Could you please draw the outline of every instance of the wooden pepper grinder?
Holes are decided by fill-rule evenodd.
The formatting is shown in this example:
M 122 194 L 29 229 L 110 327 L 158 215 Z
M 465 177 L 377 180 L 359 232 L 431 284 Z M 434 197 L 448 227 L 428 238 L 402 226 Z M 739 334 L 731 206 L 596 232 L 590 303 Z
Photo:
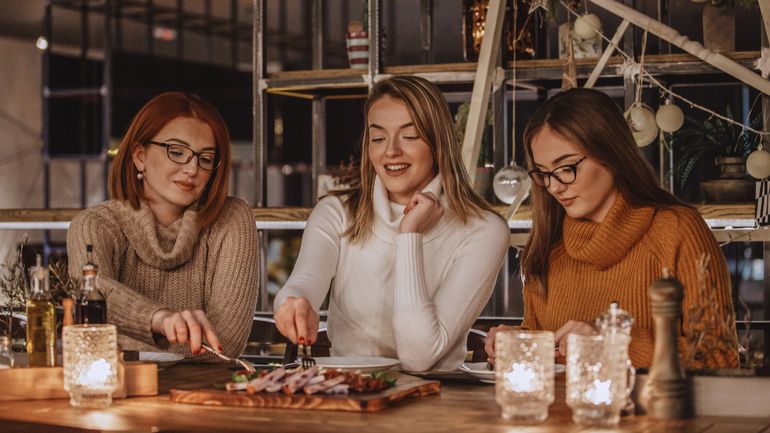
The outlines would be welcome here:
M 653 360 L 649 375 L 650 386 L 647 410 L 650 416 L 659 419 L 677 419 L 688 418 L 693 414 L 687 381 L 679 359 L 677 337 L 678 322 L 680 318 L 681 304 L 684 290 L 680 282 L 670 276 L 668 268 L 664 268 L 662 278 L 653 282 L 649 289 L 649 293 L 654 324 L 655 336 Z

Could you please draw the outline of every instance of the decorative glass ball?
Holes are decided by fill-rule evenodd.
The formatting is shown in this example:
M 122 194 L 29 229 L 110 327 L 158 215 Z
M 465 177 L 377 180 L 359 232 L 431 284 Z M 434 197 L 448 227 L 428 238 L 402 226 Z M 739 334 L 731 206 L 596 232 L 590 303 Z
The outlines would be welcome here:
M 633 103 L 625 113 L 625 117 L 631 129 L 635 141 L 639 147 L 643 147 L 652 143 L 658 135 L 658 128 L 656 122 L 655 114 L 651 108 L 645 104 L 641 103 Z
M 746 164 L 747 172 L 753 177 L 761 180 L 770 177 L 770 152 L 763 149 L 758 149 L 750 154 L 747 159 Z
M 676 105 L 672 103 L 668 103 L 659 108 L 656 114 L 656 124 L 661 130 L 668 133 L 672 133 L 680 129 L 684 123 L 684 115 L 681 109 Z
M 602 24 L 598 16 L 592 13 L 588 13 L 577 18 L 574 23 L 573 28 L 573 32 L 579 37 L 584 40 L 594 39 L 597 35 L 597 31 L 602 31 Z
M 529 195 L 531 183 L 528 173 L 525 169 L 514 163 L 498 171 L 493 180 L 493 189 L 496 196 L 499 200 L 509 205 L 515 202 L 520 203 L 524 201 Z

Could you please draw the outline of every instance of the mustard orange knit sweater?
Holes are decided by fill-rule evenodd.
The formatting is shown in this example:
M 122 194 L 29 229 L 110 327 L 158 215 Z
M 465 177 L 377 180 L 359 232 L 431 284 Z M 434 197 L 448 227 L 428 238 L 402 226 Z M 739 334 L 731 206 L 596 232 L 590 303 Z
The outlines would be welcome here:
M 570 319 L 591 322 L 615 300 L 635 318 L 629 355 L 635 367 L 649 367 L 652 361 L 654 334 L 648 292 L 651 282 L 661 277 L 663 268 L 669 268 L 684 287 L 679 343 L 680 354 L 687 368 L 738 367 L 737 341 L 729 275 L 721 249 L 703 219 L 694 209 L 678 206 L 657 209 L 652 207 L 632 208 L 620 194 L 604 221 L 598 224 L 565 216 L 562 241 L 554 247 L 550 255 L 546 297 L 539 295 L 535 284 L 527 282 L 524 289 L 525 313 L 523 326 L 533 329 L 557 330 Z M 710 257 L 708 264 L 710 277 L 704 293 L 698 282 L 697 262 L 704 252 Z M 692 341 L 699 337 L 699 332 L 704 335 L 699 351 L 691 351 Z

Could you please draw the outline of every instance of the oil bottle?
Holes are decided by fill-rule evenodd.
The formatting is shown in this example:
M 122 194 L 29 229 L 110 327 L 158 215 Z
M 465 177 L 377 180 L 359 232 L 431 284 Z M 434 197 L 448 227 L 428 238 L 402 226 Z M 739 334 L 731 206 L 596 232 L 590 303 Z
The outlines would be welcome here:
M 36 258 L 36 265 L 30 269 L 30 293 L 26 302 L 27 324 L 27 349 L 30 367 L 53 367 L 55 363 L 56 329 L 54 306 L 49 288 L 49 272 L 42 264 L 42 258 L 39 253 Z

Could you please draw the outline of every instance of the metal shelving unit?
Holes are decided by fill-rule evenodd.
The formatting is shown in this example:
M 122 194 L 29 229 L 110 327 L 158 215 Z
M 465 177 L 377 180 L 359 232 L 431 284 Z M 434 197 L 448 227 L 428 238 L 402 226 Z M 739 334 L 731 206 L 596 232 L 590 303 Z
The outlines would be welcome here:
M 255 0 L 254 7 L 254 144 L 255 166 L 260 167 L 255 180 L 255 203 L 262 207 L 266 203 L 265 190 L 265 163 L 267 159 L 267 97 L 272 94 L 312 100 L 312 159 L 313 187 L 316 191 L 316 178 L 325 168 L 325 100 L 332 98 L 363 97 L 376 79 L 391 74 L 412 74 L 422 76 L 442 86 L 472 85 L 476 76 L 476 63 L 431 64 L 433 0 L 420 0 L 420 35 L 421 47 L 426 65 L 386 66 L 382 64 L 379 41 L 382 0 L 368 0 L 370 39 L 370 62 L 368 70 L 340 69 L 323 69 L 323 50 L 323 15 L 320 11 L 324 0 L 312 0 L 313 19 L 312 70 L 282 72 L 267 74 L 265 67 L 266 0 Z M 498 66 L 498 76 L 503 84 L 493 88 L 492 100 L 494 124 L 493 160 L 496 170 L 508 164 L 514 157 L 508 145 L 513 124 L 507 106 L 512 97 L 514 71 L 510 62 L 503 67 Z M 688 54 L 645 55 L 645 68 L 668 85 L 688 81 L 694 76 L 718 81 L 725 76 L 722 72 Z M 524 90 L 535 94 L 536 99 L 545 100 L 549 88 L 558 88 L 564 69 L 560 59 L 522 60 L 517 62 L 515 74 L 517 90 Z M 602 73 L 598 86 L 621 90 L 627 108 L 634 101 L 634 83 L 623 74 L 621 57 L 613 56 Z M 509 270 L 506 260 L 492 299 L 493 310 L 498 305 L 508 305 Z M 743 222 L 720 220 L 708 221 L 720 241 L 727 241 L 741 235 L 734 231 Z M 746 67 L 753 68 L 760 56 L 760 51 L 730 53 L 729 57 Z M 595 66 L 595 59 L 576 60 L 576 71 L 580 80 L 586 79 Z M 624 51 L 636 54 L 634 44 L 640 30 L 631 28 L 623 36 Z M 765 242 L 765 269 L 770 261 L 765 230 L 742 237 L 747 240 Z M 765 313 L 770 317 L 770 274 L 766 274 L 765 291 Z M 667 0 L 658 0 L 658 19 L 666 20 L 668 15 Z M 765 329 L 765 346 L 770 348 L 770 333 L 765 322 L 760 326 Z M 659 52 L 670 51 L 670 46 L 660 40 Z M 623 0 L 624 4 L 634 7 L 635 0 Z M 518 227 L 513 233 L 527 231 L 527 227 Z M 668 154 L 661 154 L 661 162 L 668 159 Z M 265 292 L 262 301 L 263 307 L 268 298 Z

